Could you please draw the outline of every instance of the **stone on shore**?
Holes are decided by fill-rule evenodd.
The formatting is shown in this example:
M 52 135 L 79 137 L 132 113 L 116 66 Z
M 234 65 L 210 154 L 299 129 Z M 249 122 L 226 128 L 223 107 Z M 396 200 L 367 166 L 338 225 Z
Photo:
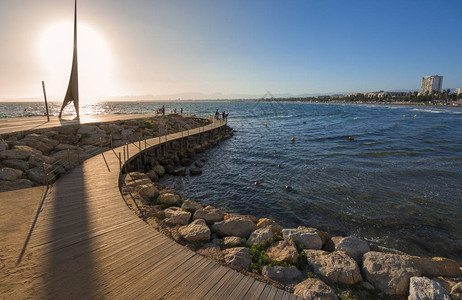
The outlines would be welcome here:
M 231 236 L 229 237 L 224 237 L 223 242 L 224 247 L 235 247 L 241 245 L 242 239 L 242 238 L 235 236 Z
M 160 194 L 158 198 L 158 203 L 160 204 L 173 205 L 177 205 L 180 203 L 180 199 L 181 199 L 179 195 L 171 193 L 163 193 L 165 194 Z
M 306 255 L 308 264 L 310 265 L 314 272 L 322 278 L 330 282 L 350 285 L 362 281 L 362 279 L 359 267 L 355 260 L 343 252 L 333 252 L 331 253 L 320 250 L 304 250 Z
M 6 181 L 0 180 L 0 192 L 4 192 L 9 191 L 26 188 L 29 188 L 33 186 L 33 184 L 30 180 L 24 179 L 18 179 L 20 180 L 10 181 Z
M 416 265 L 412 258 L 407 256 L 371 251 L 363 255 L 363 272 L 367 280 L 368 281 L 381 291 L 388 295 L 403 295 L 407 293 L 409 289 L 409 282 L 411 277 L 419 277 L 421 274 L 421 270 Z
M 233 218 L 247 219 L 255 223 L 255 225 L 258 221 L 258 220 L 255 216 L 251 215 L 242 215 L 229 213 L 225 213 L 224 217 L 224 221 L 225 220 Z
M 274 237 L 274 235 L 270 228 L 261 228 L 263 229 L 258 229 L 256 230 L 252 233 L 247 241 L 248 246 L 250 246 L 255 245 L 253 244 L 259 245 L 262 243 L 269 243 L 273 241 Z
M 164 210 L 165 216 L 166 217 L 165 222 L 169 224 L 175 225 L 177 224 L 181 225 L 185 225 L 188 224 L 192 213 L 183 211 L 178 207 L 171 207 Z
M 165 175 L 165 168 L 161 165 L 157 165 L 153 167 L 152 170 L 157 173 L 159 177 L 161 177 Z
M 2 167 L 4 168 L 0 168 L 0 180 L 12 181 L 18 179 L 22 177 L 23 172 L 20 170 L 7 167 Z
M 19 159 L 24 160 L 28 159 L 31 154 L 32 154 L 31 151 L 18 149 L 13 149 L 11 150 L 5 150 L 0 152 L 0 159 Z
M 0 141 L 0 151 L 4 151 L 9 149 L 9 147 L 8 143 Z
M 203 166 L 203 164 L 199 161 L 197 161 L 193 164 L 198 168 L 202 168 Z
M 322 247 L 322 241 L 318 234 L 314 231 L 312 231 L 304 229 L 284 229 L 282 230 L 283 238 L 286 239 L 291 239 L 291 238 L 296 242 L 300 244 L 308 249 L 313 249 L 320 250 Z
M 224 257 L 226 262 L 227 263 L 236 267 L 247 271 L 248 270 L 251 263 L 250 253 L 248 248 L 242 247 L 235 247 L 237 248 L 232 248 L 223 250 Z
M 299 297 L 309 300 L 338 300 L 334 290 L 319 279 L 313 278 L 309 278 L 304 281 L 300 283 L 295 286 L 294 294 Z
M 215 222 L 211 229 L 219 235 L 223 237 L 228 236 L 238 236 L 244 238 L 248 238 L 251 234 L 257 227 L 255 223 L 248 219 L 235 217 L 233 218 L 227 219 L 220 222 Z
M 287 267 L 279 266 L 270 267 L 268 266 L 264 266 L 262 270 L 262 275 L 269 278 L 282 283 L 287 284 L 296 283 L 301 281 L 303 277 L 302 273 L 294 266 Z
M 277 233 L 281 233 L 283 229 L 283 227 L 281 226 L 273 220 L 266 218 L 262 218 L 258 220 L 257 227 L 259 229 L 266 228 L 266 227 L 270 228 L 271 231 L 276 234 Z
M 151 201 L 149 200 L 155 199 L 159 196 L 159 192 L 157 188 L 151 184 L 147 184 L 149 185 L 142 185 L 138 191 L 139 195 L 146 201 Z
M 297 260 L 298 254 L 296 245 L 293 240 L 283 240 L 274 244 L 267 249 L 266 252 L 269 258 L 278 262 L 280 262 L 295 263 Z
M 331 238 L 330 234 L 324 231 L 320 230 L 316 228 L 314 228 L 303 226 L 299 226 L 298 229 L 303 229 L 316 232 L 319 236 L 321 238 L 323 246 L 327 241 L 329 241 Z
M 409 296 L 408 299 L 411 300 L 451 300 L 450 294 L 440 285 L 436 282 L 425 277 L 411 277 L 410 280 Z
M 158 181 L 159 180 L 159 176 L 158 175 L 155 171 L 151 170 L 147 173 L 147 174 L 151 181 L 154 182 Z
M 451 296 L 452 296 L 454 300 L 457 300 L 462 299 L 462 282 L 459 282 L 452 287 L 451 292 Z
M 462 276 L 459 264 L 455 261 L 447 258 L 439 257 L 435 257 L 431 258 L 423 257 L 412 256 L 412 258 L 415 263 L 422 271 L 422 275 L 433 277 L 437 276 L 452 277 L 460 277 Z
M 191 168 L 189 169 L 190 175 L 200 175 L 202 174 L 202 170 L 198 168 Z
M 180 235 L 182 236 L 185 241 L 190 242 L 207 242 L 210 240 L 211 232 L 209 228 L 203 219 L 198 219 L 188 225 L 180 227 L 179 230 Z
M 3 161 L 3 165 L 7 167 L 8 167 L 21 170 L 22 171 L 27 171 L 25 170 L 29 169 L 29 165 L 26 161 L 17 159 L 9 159 L 11 160 L 7 160 Z
M 186 172 L 186 168 L 184 167 L 182 168 L 174 169 L 172 174 L 175 176 L 185 176 Z
M 207 206 L 207 207 L 196 210 L 193 217 L 194 220 L 199 219 L 203 219 L 205 220 L 207 224 L 212 224 L 215 222 L 222 221 L 224 217 L 224 212 L 220 210 L 210 206 Z
M 45 185 L 46 183 L 46 178 L 42 167 L 35 167 L 37 168 L 33 168 L 26 171 L 26 175 L 29 180 L 40 185 Z M 53 174 L 54 173 L 48 174 L 48 179 L 50 179 Z
M 336 244 L 335 251 L 343 251 L 345 252 L 359 263 L 363 262 L 362 261 L 362 258 L 364 254 L 370 251 L 369 245 L 364 241 L 354 236 L 349 236 L 342 239 L 337 243 Z
M 181 207 L 182 211 L 183 210 L 194 212 L 198 210 L 203 208 L 204 207 L 200 204 L 192 200 L 186 199 L 183 203 Z

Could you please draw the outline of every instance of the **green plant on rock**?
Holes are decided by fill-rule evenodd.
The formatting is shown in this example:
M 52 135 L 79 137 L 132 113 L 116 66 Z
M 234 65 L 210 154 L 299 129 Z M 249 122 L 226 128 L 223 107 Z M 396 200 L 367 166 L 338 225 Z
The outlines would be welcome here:
M 307 271 L 307 278 L 320 278 L 313 272 L 309 271 L 308 273 Z
M 260 243 L 262 244 L 256 244 L 252 245 L 249 249 L 250 255 L 252 262 L 250 265 L 250 270 L 255 273 L 261 274 L 264 266 L 270 266 L 268 267 L 277 266 L 291 266 L 290 264 L 283 262 L 278 262 L 271 259 L 268 256 L 264 250 L 266 249 L 269 244 L 264 242 Z
M 275 233 L 274 236 L 273 241 L 274 239 L 274 242 L 282 241 L 283 239 L 282 235 L 279 233 Z
M 150 120 L 146 120 L 144 123 L 145 128 L 152 128 L 152 124 Z

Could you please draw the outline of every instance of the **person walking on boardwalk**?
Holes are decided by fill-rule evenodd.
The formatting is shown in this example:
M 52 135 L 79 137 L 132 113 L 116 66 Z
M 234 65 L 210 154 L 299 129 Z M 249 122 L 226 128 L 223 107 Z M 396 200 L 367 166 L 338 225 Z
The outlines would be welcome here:
M 162 109 L 162 115 L 165 116 L 165 107 L 163 104 Z
M 222 114 L 222 120 L 225 120 L 225 115 L 226 117 L 225 112 L 226 111 L 223 111 Z
M 218 121 L 219 117 L 219 112 L 217 108 L 215 115 L 215 119 L 217 119 Z

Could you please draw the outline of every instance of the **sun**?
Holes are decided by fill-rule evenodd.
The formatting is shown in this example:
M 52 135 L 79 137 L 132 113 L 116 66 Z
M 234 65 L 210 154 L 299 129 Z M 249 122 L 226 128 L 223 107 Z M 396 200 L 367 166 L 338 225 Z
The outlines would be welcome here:
M 105 39 L 94 29 L 83 23 L 79 23 L 77 30 L 78 40 L 77 38 L 80 104 L 91 103 L 113 94 L 113 75 L 113 64 L 110 49 Z M 48 88 L 54 89 L 49 93 L 64 96 L 69 79 L 72 61 L 73 41 L 73 22 L 59 22 L 53 24 L 42 31 L 39 40 L 39 56 L 41 61 L 47 72 Z

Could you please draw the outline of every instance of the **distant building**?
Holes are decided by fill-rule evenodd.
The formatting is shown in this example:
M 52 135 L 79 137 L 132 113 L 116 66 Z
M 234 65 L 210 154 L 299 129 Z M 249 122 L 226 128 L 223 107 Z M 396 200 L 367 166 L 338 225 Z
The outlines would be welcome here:
M 423 77 L 421 83 L 420 94 L 431 93 L 432 91 L 436 91 L 441 92 L 442 86 L 443 76 L 433 75 L 431 76 Z
M 454 94 L 462 94 L 462 88 L 456 88 L 454 92 Z
M 379 91 L 375 92 L 369 92 L 365 94 L 366 97 L 371 98 L 383 98 L 387 97 L 387 98 L 391 97 L 393 98 L 400 97 L 404 97 L 408 95 L 408 93 L 406 92 L 392 92 Z

